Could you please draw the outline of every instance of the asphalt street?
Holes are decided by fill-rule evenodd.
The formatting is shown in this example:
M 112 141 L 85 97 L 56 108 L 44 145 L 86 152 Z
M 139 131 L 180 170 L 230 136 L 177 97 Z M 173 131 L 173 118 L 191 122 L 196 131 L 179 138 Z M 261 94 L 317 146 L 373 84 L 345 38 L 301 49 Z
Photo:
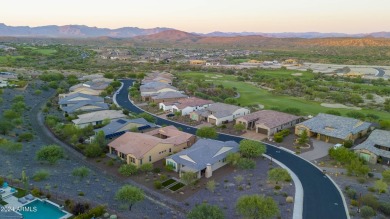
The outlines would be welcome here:
M 282 150 L 278 147 L 267 144 L 267 150 L 266 154 L 279 161 L 285 165 L 295 173 L 301 182 L 304 190 L 303 203 L 303 213 L 302 218 L 307 219 L 341 219 L 348 218 L 341 194 L 337 188 L 328 177 L 320 170 L 307 161 L 286 151 Z M 128 98 L 128 89 L 134 81 L 129 79 L 127 80 L 120 80 L 124 83 L 123 87 L 116 96 L 117 103 L 123 108 L 135 113 L 142 113 L 144 111 L 135 106 Z M 193 127 L 181 124 L 168 120 L 156 117 L 156 124 L 161 125 L 173 125 L 182 128 L 182 130 L 188 133 L 195 134 L 197 129 Z M 225 141 L 233 141 L 240 142 L 243 138 L 219 133 L 218 140 Z

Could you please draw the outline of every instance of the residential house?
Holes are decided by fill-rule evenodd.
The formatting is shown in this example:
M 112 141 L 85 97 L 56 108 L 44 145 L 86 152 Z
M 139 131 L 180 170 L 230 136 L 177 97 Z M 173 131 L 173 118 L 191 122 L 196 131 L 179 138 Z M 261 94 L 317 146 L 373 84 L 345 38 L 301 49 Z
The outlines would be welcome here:
M 355 152 L 359 154 L 359 156 L 368 162 L 372 163 L 376 163 L 389 164 L 390 162 L 390 131 L 380 130 L 374 130 L 365 141 L 353 148 Z
M 4 78 L 3 79 L 0 75 L 0 88 L 5 87 L 9 86 L 8 85 L 8 79 Z
M 101 128 L 93 130 L 97 133 L 100 131 L 104 132 L 106 138 L 109 139 L 121 136 L 122 135 L 126 132 L 131 130 L 134 129 L 137 131 L 142 132 L 149 129 L 158 127 L 156 124 L 148 122 L 143 118 L 139 118 L 135 119 L 117 119 L 113 120 L 107 125 Z
M 371 123 L 361 121 L 357 119 L 350 118 L 320 113 L 315 117 L 313 118 L 298 124 L 295 127 L 295 134 L 299 136 L 302 132 L 306 131 L 309 137 L 314 137 L 319 140 L 331 143 L 342 143 L 349 140 L 353 142 L 357 139 L 365 136 L 371 127 Z
M 8 72 L 0 72 L 0 77 L 8 80 L 16 80 L 14 81 L 18 80 L 18 75 L 16 73 Z
M 214 103 L 213 101 L 209 100 L 202 99 L 195 97 L 188 97 L 190 98 L 185 98 L 179 99 L 175 101 L 169 102 L 164 102 L 159 104 L 159 108 L 164 110 L 165 111 L 177 112 L 181 112 L 181 115 L 187 115 L 192 112 L 205 109 L 206 108 L 210 106 L 210 104 Z
M 211 177 L 213 172 L 218 169 L 227 164 L 226 158 L 229 153 L 233 153 L 238 152 L 239 148 L 239 144 L 234 141 L 226 141 L 226 142 L 208 139 L 200 139 L 193 145 L 189 148 L 170 156 L 166 158 L 166 165 L 172 166 L 175 171 L 179 173 L 180 177 L 184 172 L 193 172 L 197 173 L 197 177 L 200 178 L 204 176 L 207 178 Z
M 89 95 L 81 93 L 74 93 L 59 100 L 59 105 L 61 109 L 67 113 L 83 112 L 92 111 L 105 110 L 109 109 L 108 103 L 104 103 L 104 99 L 100 97 L 96 96 Z
M 77 119 L 71 121 L 75 124 L 75 125 L 81 128 L 85 127 L 89 125 L 97 125 L 102 124 L 105 119 L 111 120 L 118 119 L 122 119 L 127 117 L 121 112 L 123 111 L 117 110 L 101 110 L 103 111 L 99 111 L 78 115 Z
M 155 103 L 169 102 L 185 98 L 189 97 L 188 96 L 180 92 L 172 91 L 168 91 L 166 92 L 158 93 L 157 95 L 153 96 L 151 96 L 151 101 Z
M 288 129 L 292 127 L 301 122 L 303 118 L 301 117 L 285 113 L 271 110 L 262 110 L 244 116 L 236 119 L 236 124 L 244 124 L 247 130 L 254 130 L 258 133 L 267 134 L 265 135 L 270 136 L 284 129 Z
M 250 110 L 245 108 L 233 105 L 231 105 L 223 103 L 213 103 L 215 104 L 211 104 L 208 108 L 196 111 L 190 113 L 190 118 L 196 121 L 206 121 L 214 125 L 220 125 L 224 123 L 230 122 L 236 119 L 246 115 L 250 113 Z
M 129 164 L 135 165 L 138 167 L 143 164 L 148 163 L 153 163 L 164 158 L 170 154 L 175 153 L 191 146 L 195 142 L 196 136 L 180 131 L 175 126 L 169 126 L 144 133 L 127 132 L 108 144 L 110 154 L 113 154 L 124 160 Z
M 141 96 L 143 101 L 150 101 L 152 96 L 155 96 L 159 94 L 160 93 L 171 91 L 174 92 L 179 92 L 176 88 L 168 84 L 160 82 L 151 82 L 144 85 L 141 85 L 140 88 Z
M 163 72 L 153 72 L 148 74 L 147 74 L 143 80 L 142 79 L 141 84 L 146 84 L 152 82 L 160 82 L 168 84 L 172 84 L 173 75 L 169 73 Z

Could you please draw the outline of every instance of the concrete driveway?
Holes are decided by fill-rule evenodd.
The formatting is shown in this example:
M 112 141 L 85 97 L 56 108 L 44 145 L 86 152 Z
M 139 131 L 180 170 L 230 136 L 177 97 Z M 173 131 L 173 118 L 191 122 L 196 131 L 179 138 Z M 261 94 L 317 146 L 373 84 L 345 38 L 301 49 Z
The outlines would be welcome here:
M 324 157 L 328 155 L 328 150 L 335 144 L 328 143 L 314 139 L 312 137 L 313 146 L 313 150 L 300 154 L 301 157 L 307 160 L 313 161 L 314 160 Z

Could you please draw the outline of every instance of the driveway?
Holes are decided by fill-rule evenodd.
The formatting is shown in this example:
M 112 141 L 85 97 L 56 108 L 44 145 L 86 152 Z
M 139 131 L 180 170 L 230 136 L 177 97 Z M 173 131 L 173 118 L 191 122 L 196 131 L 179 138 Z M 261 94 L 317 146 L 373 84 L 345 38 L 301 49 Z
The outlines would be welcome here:
M 334 218 L 340 219 L 349 218 L 346 204 L 343 199 L 341 192 L 335 184 L 318 169 L 309 162 L 295 155 L 280 149 L 278 147 L 267 144 L 267 155 L 272 157 L 287 166 L 292 171 L 295 173 L 301 182 L 304 190 L 303 213 L 302 218 L 307 219 L 325 219 Z M 128 88 L 132 85 L 134 80 L 127 79 L 121 81 L 124 85 L 119 94 L 115 97 L 118 104 L 125 109 L 137 113 L 145 112 L 132 104 L 128 97 Z M 184 131 L 194 135 L 197 129 L 193 127 L 173 122 L 162 118 L 156 117 L 156 124 L 160 124 L 173 125 L 180 128 Z M 228 141 L 230 140 L 240 142 L 243 138 L 235 136 L 219 133 L 217 140 Z
M 326 156 L 328 155 L 328 150 L 335 144 L 328 143 L 314 139 L 311 139 L 313 143 L 313 150 L 300 154 L 300 157 L 304 158 L 304 159 L 312 161 Z

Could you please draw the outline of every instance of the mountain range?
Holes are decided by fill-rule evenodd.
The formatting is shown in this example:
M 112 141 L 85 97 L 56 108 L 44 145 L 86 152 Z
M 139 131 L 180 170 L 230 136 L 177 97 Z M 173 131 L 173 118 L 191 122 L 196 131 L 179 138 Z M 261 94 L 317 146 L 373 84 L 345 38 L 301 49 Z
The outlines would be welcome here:
M 0 23 L 0 36 L 23 37 L 42 37 L 65 38 L 81 38 L 100 37 L 123 38 L 130 38 L 142 36 L 154 35 L 166 31 L 178 31 L 172 28 L 160 27 L 146 29 L 135 27 L 124 27 L 115 29 L 92 27 L 81 25 L 65 25 L 63 26 L 51 25 L 35 27 L 23 26 L 8 26 L 4 23 Z M 274 33 L 252 32 L 223 32 L 217 31 L 209 33 L 188 33 L 180 31 L 173 34 L 167 34 L 175 38 L 180 38 L 181 35 L 182 40 L 196 40 L 205 37 L 248 37 L 259 36 L 271 38 L 303 38 L 307 39 L 318 38 L 338 38 L 342 37 L 355 38 L 365 38 L 369 37 L 376 38 L 390 38 L 390 32 L 379 32 L 355 34 L 337 33 L 304 32 L 292 32 Z M 184 37 L 183 33 L 189 34 Z

